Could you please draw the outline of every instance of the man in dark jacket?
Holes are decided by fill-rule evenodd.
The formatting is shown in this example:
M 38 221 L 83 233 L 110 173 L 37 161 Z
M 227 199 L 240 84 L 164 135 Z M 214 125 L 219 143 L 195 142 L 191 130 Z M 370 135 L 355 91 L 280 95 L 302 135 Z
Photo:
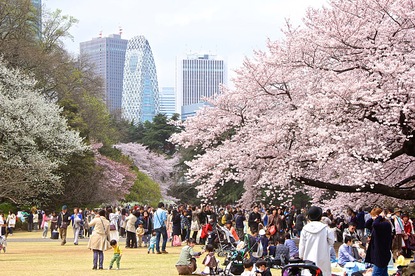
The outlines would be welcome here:
M 259 211 L 258 206 L 254 206 L 252 214 L 251 212 L 248 219 L 248 225 L 250 228 L 250 229 L 252 233 L 255 229 L 255 232 L 258 232 L 258 227 L 260 222 L 261 224 L 261 216 L 258 211 Z
M 388 270 L 387 266 L 391 258 L 391 254 L 390 252 L 392 241 L 392 230 L 391 223 L 385 219 L 383 210 L 379 208 L 374 208 L 371 212 L 372 218 L 367 221 L 366 226 L 371 232 L 371 236 L 366 256 L 365 262 L 372 263 L 373 265 L 373 276 L 388 276 Z
M 67 211 L 67 207 L 68 206 L 64 205 L 62 206 L 62 210 L 58 216 L 58 219 L 57 224 L 59 228 L 59 230 L 60 236 L 62 240 L 61 245 L 65 245 L 66 243 L 67 227 L 69 226 L 70 222 L 70 215 Z
M 357 235 L 358 235 L 360 240 L 364 243 L 364 237 L 365 219 L 365 213 L 363 210 L 363 208 L 361 208 L 358 210 L 357 217 L 357 222 L 356 229 Z

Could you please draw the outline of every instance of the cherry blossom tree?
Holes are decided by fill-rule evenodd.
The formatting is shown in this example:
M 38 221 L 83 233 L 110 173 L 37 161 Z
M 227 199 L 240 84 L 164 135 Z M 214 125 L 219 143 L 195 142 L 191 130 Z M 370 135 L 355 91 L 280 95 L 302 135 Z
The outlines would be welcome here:
M 62 189 L 61 176 L 57 171 L 60 165 L 66 164 L 69 157 L 75 153 L 81 154 L 88 148 L 80 137 L 78 132 L 69 129 L 66 121 L 60 114 L 62 110 L 54 103 L 49 101 L 34 88 L 36 84 L 35 80 L 26 76 L 16 69 L 8 69 L 4 61 L 0 58 L 0 198 L 7 199 L 15 203 L 25 203 L 38 201 L 51 195 L 59 193 Z
M 140 171 L 146 174 L 157 183 L 160 185 L 160 189 L 163 199 L 168 200 L 176 200 L 166 194 L 170 186 L 174 184 L 175 180 L 174 173 L 174 167 L 178 162 L 178 156 L 176 155 L 170 158 L 162 154 L 155 153 L 149 150 L 144 146 L 140 144 L 134 143 L 129 143 L 125 144 L 117 144 L 115 147 L 120 150 L 121 150 L 123 154 L 129 156 L 133 160 L 135 165 L 139 168 Z
M 124 164 L 120 162 L 117 162 L 99 153 L 98 149 L 103 146 L 100 144 L 94 144 L 93 147 L 95 158 L 96 165 L 101 168 L 102 177 L 100 185 L 97 185 L 97 191 L 94 192 L 95 198 L 92 200 L 95 202 L 99 202 L 114 203 L 125 198 L 133 184 L 136 178 L 136 174 L 132 172 L 128 164 Z
M 189 163 L 188 179 L 199 183 L 199 197 L 212 198 L 220 185 L 230 180 L 243 181 L 246 191 L 242 200 L 246 203 L 258 198 L 258 191 L 277 197 L 290 199 L 301 186 L 317 203 L 328 190 L 336 191 L 334 198 L 326 200 L 324 204 L 373 204 L 377 202 L 396 204 L 415 199 L 415 94 L 414 90 L 415 62 L 415 3 L 408 0 L 330 0 L 325 8 L 308 10 L 301 27 L 293 27 L 289 22 L 283 31 L 284 39 L 269 42 L 267 51 L 257 51 L 252 58 L 244 60 L 243 65 L 237 72 L 233 88 L 223 87 L 221 96 L 209 101 L 213 105 L 205 108 L 184 123 L 185 131 L 174 135 L 171 140 L 184 147 L 196 147 L 204 152 Z

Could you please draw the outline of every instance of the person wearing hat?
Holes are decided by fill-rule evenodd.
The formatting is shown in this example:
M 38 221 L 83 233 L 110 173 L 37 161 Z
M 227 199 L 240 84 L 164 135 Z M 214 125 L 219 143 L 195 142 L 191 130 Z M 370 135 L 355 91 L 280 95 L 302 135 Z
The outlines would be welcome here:
M 308 260 L 314 262 L 322 271 L 322 275 L 331 275 L 330 250 L 330 246 L 334 245 L 334 233 L 330 230 L 326 224 L 321 222 L 322 214 L 322 210 L 320 207 L 312 206 L 308 211 L 308 218 L 310 222 L 306 224 L 303 228 L 301 232 L 299 244 L 299 257 L 304 260 Z
M 396 259 L 398 258 L 402 251 L 403 238 L 404 232 L 404 227 L 403 222 L 401 216 L 402 210 L 399 208 L 395 208 L 392 217 L 392 221 L 394 225 L 395 233 L 392 243 L 392 246 L 393 258 Z
M 65 245 L 66 244 L 67 228 L 70 223 L 71 219 L 70 220 L 70 215 L 67 211 L 67 209 L 68 209 L 66 205 L 62 205 L 62 210 L 58 216 L 58 219 L 57 224 L 59 229 L 59 233 L 62 240 L 61 245 Z

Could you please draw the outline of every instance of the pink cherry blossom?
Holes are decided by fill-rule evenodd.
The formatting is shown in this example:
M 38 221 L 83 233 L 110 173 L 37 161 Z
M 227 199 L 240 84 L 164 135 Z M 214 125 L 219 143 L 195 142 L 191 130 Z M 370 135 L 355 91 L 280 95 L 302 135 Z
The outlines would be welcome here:
M 195 116 L 183 123 L 184 131 L 171 137 L 173 141 L 184 147 L 197 147 L 205 152 L 189 163 L 189 180 L 199 183 L 199 197 L 213 198 L 219 186 L 230 179 L 244 182 L 246 192 L 241 201 L 254 201 L 258 190 L 272 191 L 276 194 L 293 195 L 296 191 L 295 181 L 304 184 L 304 191 L 313 197 L 314 202 L 331 206 L 387 204 L 403 205 L 415 199 L 415 34 L 415 6 L 411 0 L 331 0 L 326 7 L 319 9 L 309 9 L 300 27 L 292 27 L 288 21 L 283 40 L 269 41 L 267 51 L 257 51 L 252 58 L 245 60 L 233 82 L 234 88 L 223 88 L 220 96 L 210 100 L 212 106 L 206 107 Z M 333 200 L 320 201 L 325 189 L 337 191 Z

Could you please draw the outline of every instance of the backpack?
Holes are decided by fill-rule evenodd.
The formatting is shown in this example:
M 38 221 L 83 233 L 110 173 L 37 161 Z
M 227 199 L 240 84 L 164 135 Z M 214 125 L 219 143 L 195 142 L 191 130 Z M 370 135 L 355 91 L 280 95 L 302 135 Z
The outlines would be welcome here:
M 213 255 L 215 254 L 209 254 L 207 255 L 206 255 L 202 263 L 208 267 L 212 268 L 216 268 L 218 266 L 218 262 L 215 256 Z M 208 263 L 206 265 L 206 260 L 209 255 L 211 257 Z
M 223 225 L 227 224 L 226 223 L 227 218 L 226 215 L 223 215 L 221 219 L 221 224 Z

